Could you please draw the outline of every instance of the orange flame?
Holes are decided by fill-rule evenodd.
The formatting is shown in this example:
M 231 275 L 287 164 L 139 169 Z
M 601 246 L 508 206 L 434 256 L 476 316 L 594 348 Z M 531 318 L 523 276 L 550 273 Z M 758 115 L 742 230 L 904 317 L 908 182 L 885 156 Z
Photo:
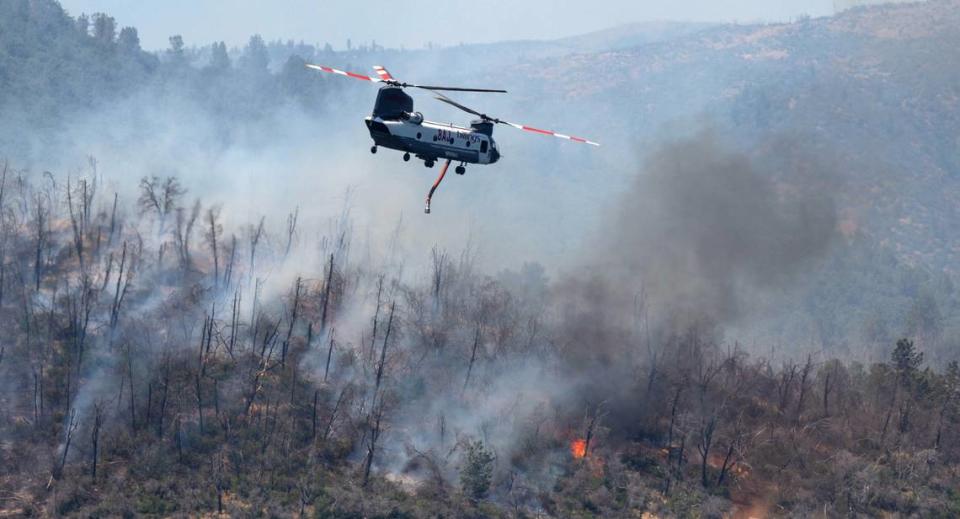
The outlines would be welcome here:
M 585 457 L 586 454 L 587 444 L 585 439 L 576 439 L 571 442 L 570 446 L 570 450 L 573 457 L 579 459 Z

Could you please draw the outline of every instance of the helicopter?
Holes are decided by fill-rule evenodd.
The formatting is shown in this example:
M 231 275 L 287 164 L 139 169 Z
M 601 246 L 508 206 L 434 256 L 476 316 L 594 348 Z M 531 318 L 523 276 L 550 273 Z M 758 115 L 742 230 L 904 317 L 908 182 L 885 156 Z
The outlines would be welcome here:
M 446 160 L 439 176 L 430 190 L 426 200 L 425 213 L 429 214 L 432 196 L 444 178 L 451 162 L 460 162 L 454 171 L 460 175 L 465 174 L 467 164 L 487 165 L 496 163 L 502 157 L 493 136 L 494 124 L 502 124 L 525 131 L 559 138 L 578 143 L 600 146 L 598 143 L 582 138 L 510 122 L 478 112 L 447 97 L 441 91 L 495 93 L 507 93 L 506 90 L 411 84 L 395 79 L 383 66 L 374 66 L 377 77 L 345 71 L 321 65 L 306 64 L 307 68 L 373 83 L 382 83 L 375 102 L 372 114 L 364 120 L 374 144 L 370 149 L 371 153 L 377 153 L 379 147 L 402 151 L 404 161 L 410 161 L 412 156 L 424 161 L 426 168 L 432 168 L 439 160 Z M 405 91 L 405 87 L 431 91 L 436 99 L 477 117 L 468 127 L 425 120 L 423 114 L 414 110 L 414 101 Z

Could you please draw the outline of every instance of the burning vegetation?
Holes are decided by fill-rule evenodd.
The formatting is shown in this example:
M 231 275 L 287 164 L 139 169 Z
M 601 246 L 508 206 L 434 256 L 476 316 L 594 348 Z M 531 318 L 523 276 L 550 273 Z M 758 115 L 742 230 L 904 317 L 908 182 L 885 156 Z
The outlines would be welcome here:
M 870 513 L 907 503 L 921 511 L 950 510 L 949 491 L 929 488 L 928 481 L 954 482 L 950 466 L 958 456 L 960 370 L 954 362 L 941 372 L 925 369 L 915 341 L 899 341 L 889 361 L 862 366 L 814 356 L 776 366 L 721 341 L 720 326 L 708 310 L 687 314 L 689 298 L 655 311 L 655 291 L 625 290 L 638 277 L 569 277 L 551 283 L 536 265 L 492 277 L 476 271 L 470 253 L 455 257 L 438 247 L 426 259 L 424 282 L 408 282 L 390 261 L 354 260 L 350 221 L 338 221 L 330 235 L 310 243 L 295 210 L 284 222 L 228 222 L 172 178 L 146 178 L 130 200 L 106 190 L 94 171 L 68 178 L 40 176 L 6 167 L 0 181 L 0 317 L 7 332 L 0 348 L 0 513 L 45 515 L 199 514 L 430 517 L 619 516 L 641 511 L 665 515 L 719 516 L 759 507 Z M 729 295 L 726 288 L 711 293 L 711 305 Z M 702 284 L 711 277 L 702 271 L 692 273 Z M 775 477 L 776 487 L 758 484 Z
M 585 439 L 574 439 L 570 444 L 570 451 L 572 456 L 576 459 L 580 459 L 585 457 L 587 453 L 587 443 Z

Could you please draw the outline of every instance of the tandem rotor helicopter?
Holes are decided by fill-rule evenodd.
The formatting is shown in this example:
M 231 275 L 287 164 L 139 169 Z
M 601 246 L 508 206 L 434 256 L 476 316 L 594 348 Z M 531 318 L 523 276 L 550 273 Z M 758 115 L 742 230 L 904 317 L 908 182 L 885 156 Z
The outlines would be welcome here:
M 378 78 L 313 64 L 306 64 L 308 68 L 374 83 L 382 83 L 371 115 L 365 118 L 365 123 L 374 142 L 370 152 L 375 154 L 380 146 L 404 152 L 403 161 L 409 161 L 412 154 L 424 161 L 425 167 L 432 168 L 438 160 L 445 160 L 439 176 L 430 190 L 426 200 L 425 213 L 429 214 L 431 198 L 444 177 L 450 164 L 455 161 L 460 163 L 455 169 L 456 174 L 463 175 L 466 171 L 466 164 L 486 165 L 496 163 L 501 157 L 498 147 L 492 136 L 494 124 L 502 124 L 526 131 L 556 137 L 574 142 L 598 146 L 598 143 L 582 138 L 505 121 L 476 111 L 461 104 L 440 93 L 446 91 L 495 93 L 506 93 L 506 90 L 419 85 L 398 81 L 382 66 L 373 66 Z M 425 120 L 422 113 L 414 111 L 414 100 L 404 92 L 403 88 L 416 88 L 431 91 L 437 100 L 451 105 L 478 118 L 472 121 L 469 128 Z

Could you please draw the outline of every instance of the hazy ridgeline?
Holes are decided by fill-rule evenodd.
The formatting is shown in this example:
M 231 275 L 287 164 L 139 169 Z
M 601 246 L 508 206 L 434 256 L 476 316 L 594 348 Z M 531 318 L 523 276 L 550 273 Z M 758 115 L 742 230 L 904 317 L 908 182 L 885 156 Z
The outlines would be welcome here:
M 186 48 L 177 40 L 161 55 L 142 52 L 131 29 L 117 31 L 111 18 L 70 19 L 53 2 L 18 0 L 0 5 L 1 156 L 9 156 L 0 185 L 0 458 L 0 510 L 45 515 L 198 514 L 221 510 L 234 515 L 307 513 L 321 517 L 626 516 L 634 509 L 713 516 L 737 506 L 845 515 L 909 509 L 920 515 L 959 510 L 955 492 L 960 372 L 955 364 L 959 305 L 950 276 L 922 264 L 908 265 L 874 236 L 846 227 L 845 204 L 856 189 L 842 143 L 826 144 L 806 128 L 770 131 L 748 142 L 725 121 L 679 125 L 666 137 L 641 139 L 611 132 L 612 154 L 500 133 L 510 167 L 476 168 L 444 185 L 431 218 L 418 214 L 431 176 L 387 153 L 371 156 L 360 120 L 374 92 L 303 70 L 307 59 L 356 69 L 386 57 L 425 77 L 444 77 L 457 49 L 416 54 L 365 48 L 348 53 L 252 40 L 246 49 Z M 589 136 L 604 136 L 606 103 L 557 97 L 529 109 L 541 117 L 563 105 L 561 119 Z M 467 47 L 479 69 L 496 62 L 481 49 Z M 499 110 L 524 113 L 522 103 L 483 99 Z M 562 52 L 547 44 L 533 52 L 537 58 Z

